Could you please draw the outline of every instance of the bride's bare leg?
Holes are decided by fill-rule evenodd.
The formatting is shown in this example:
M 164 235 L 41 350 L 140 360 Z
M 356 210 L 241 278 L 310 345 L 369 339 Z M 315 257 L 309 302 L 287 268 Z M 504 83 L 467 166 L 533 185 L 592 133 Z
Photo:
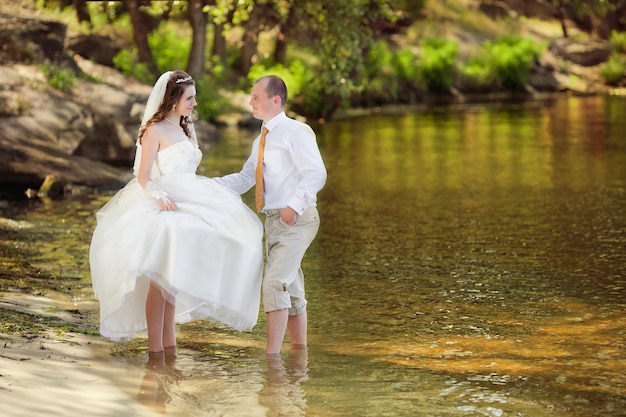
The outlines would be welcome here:
M 162 352 L 164 349 L 163 341 L 164 333 L 164 321 L 166 305 L 166 301 L 161 292 L 161 289 L 156 285 L 151 282 L 147 297 L 145 309 L 147 325 L 148 339 L 148 348 L 149 352 Z
M 165 303 L 163 332 L 162 341 L 164 348 L 171 348 L 176 346 L 176 340 L 175 317 L 175 305 L 167 301 Z

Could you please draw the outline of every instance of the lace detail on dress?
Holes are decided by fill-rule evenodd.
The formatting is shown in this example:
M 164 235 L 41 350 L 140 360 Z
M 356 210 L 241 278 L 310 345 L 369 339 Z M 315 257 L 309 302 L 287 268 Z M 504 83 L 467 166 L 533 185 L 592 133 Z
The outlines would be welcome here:
M 158 167 L 162 175 L 177 173 L 195 173 L 202 157 L 202 154 L 199 148 L 195 146 L 190 140 L 183 140 L 185 141 L 178 142 L 163 149 L 158 152 L 156 160 Z

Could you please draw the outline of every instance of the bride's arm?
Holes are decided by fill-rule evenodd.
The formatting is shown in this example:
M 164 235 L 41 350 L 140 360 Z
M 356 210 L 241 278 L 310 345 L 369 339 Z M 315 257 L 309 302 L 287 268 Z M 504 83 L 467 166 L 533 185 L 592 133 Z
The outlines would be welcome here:
M 151 180 L 152 167 L 156 160 L 156 156 L 158 152 L 160 143 L 158 128 L 155 126 L 150 126 L 146 131 L 141 141 L 142 150 L 140 164 L 138 169 L 137 178 L 138 183 L 156 200 L 161 210 L 172 210 L 176 208 L 175 204 L 159 186 Z

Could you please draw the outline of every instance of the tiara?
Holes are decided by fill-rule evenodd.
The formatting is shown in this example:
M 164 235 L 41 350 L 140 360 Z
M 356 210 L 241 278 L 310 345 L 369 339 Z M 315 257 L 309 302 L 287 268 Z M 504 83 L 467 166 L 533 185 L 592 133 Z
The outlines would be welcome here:
M 193 80 L 191 76 L 187 76 L 189 77 L 177 79 L 175 82 L 177 84 L 178 84 L 185 82 Z

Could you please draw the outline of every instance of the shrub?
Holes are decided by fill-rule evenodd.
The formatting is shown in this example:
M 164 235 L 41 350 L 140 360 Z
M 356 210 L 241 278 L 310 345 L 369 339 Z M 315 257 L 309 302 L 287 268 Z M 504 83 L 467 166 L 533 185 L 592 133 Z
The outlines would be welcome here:
M 162 23 L 159 27 L 148 36 L 148 41 L 157 68 L 160 73 L 174 69 L 184 68 L 188 61 L 191 48 L 191 36 L 181 36 L 181 33 L 176 32 L 176 28 L 173 23 Z
M 218 118 L 217 117 L 227 111 L 230 106 L 230 101 L 220 94 L 220 81 L 214 77 L 208 75 L 204 75 L 199 79 L 195 80 L 198 102 L 196 109 L 199 118 L 203 120 L 214 121 Z
M 172 25 L 162 24 L 153 32 L 148 35 L 148 42 L 159 74 L 174 69 L 184 68 L 188 61 L 191 44 L 191 40 L 189 36 L 180 36 Z M 150 69 L 148 64 L 139 62 L 137 55 L 137 49 L 131 51 L 125 50 L 120 51 L 113 59 L 114 67 L 128 77 L 132 77 L 146 84 L 153 84 L 156 78 Z
M 357 89 L 351 100 L 356 106 L 367 105 L 375 105 L 396 100 L 398 91 L 398 79 L 394 71 L 393 62 L 395 54 L 389 48 L 388 43 L 382 39 L 372 44 L 364 60 L 363 65 L 363 72 L 360 78 L 356 83 Z
M 618 32 L 614 30 L 611 33 L 609 40 L 613 47 L 615 52 L 626 53 L 626 32 Z
M 486 90 L 492 87 L 496 79 L 493 67 L 489 63 L 487 59 L 483 56 L 478 56 L 471 59 L 459 67 L 458 74 L 458 86 L 461 91 L 477 91 Z
M 422 51 L 418 66 L 419 72 L 429 90 L 438 91 L 447 91 L 452 85 L 455 68 L 455 64 L 458 48 L 456 42 L 440 39 L 426 39 L 421 42 Z
M 544 45 L 536 44 L 533 40 L 513 35 L 504 35 L 491 42 L 486 42 L 483 47 L 487 61 L 493 68 L 494 73 L 505 88 L 514 89 L 518 89 L 526 84 L 528 80 L 531 67 L 541 51 Z
M 127 77 L 131 77 L 141 82 L 148 84 L 153 84 L 155 81 L 155 76 L 149 69 L 148 65 L 143 63 L 138 62 L 136 51 L 131 52 L 126 50 L 121 50 L 113 59 L 114 67 Z
M 380 40 L 372 44 L 364 61 L 364 67 L 366 78 L 375 78 L 380 76 L 389 71 L 393 55 L 388 46 L 386 41 Z
M 623 79 L 626 69 L 626 63 L 624 59 L 614 53 L 605 64 L 602 65 L 601 70 L 601 75 L 604 80 L 606 84 L 612 85 L 616 85 Z
M 44 64 L 41 68 L 50 86 L 67 93 L 72 93 L 73 89 L 77 82 L 77 77 L 74 71 L 66 68 Z
M 418 58 L 414 53 L 408 50 L 401 50 L 392 56 L 391 63 L 393 67 L 393 71 L 396 77 L 405 82 L 410 84 L 415 83 L 419 80 L 419 73 L 417 64 Z

